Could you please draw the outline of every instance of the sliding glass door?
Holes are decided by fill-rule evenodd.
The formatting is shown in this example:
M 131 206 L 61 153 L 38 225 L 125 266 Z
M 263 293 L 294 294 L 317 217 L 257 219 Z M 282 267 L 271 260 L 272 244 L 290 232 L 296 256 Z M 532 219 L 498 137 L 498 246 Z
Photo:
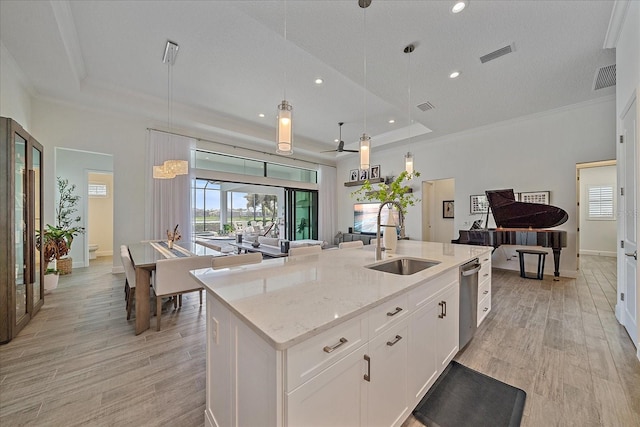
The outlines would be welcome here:
M 290 240 L 310 239 L 317 240 L 318 236 L 318 191 L 312 190 L 286 189 L 286 196 L 287 200 L 286 207 L 286 237 Z

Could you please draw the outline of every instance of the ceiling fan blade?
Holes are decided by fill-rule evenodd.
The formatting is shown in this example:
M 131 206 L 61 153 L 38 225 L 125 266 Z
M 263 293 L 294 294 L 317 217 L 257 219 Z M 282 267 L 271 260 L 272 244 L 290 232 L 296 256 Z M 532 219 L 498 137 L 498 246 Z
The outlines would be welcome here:
M 359 153 L 359 151 L 358 150 L 344 149 L 343 148 L 342 152 L 348 152 L 355 153 Z
M 321 151 L 321 153 L 332 152 L 336 152 L 339 150 L 324 150 L 326 151 Z

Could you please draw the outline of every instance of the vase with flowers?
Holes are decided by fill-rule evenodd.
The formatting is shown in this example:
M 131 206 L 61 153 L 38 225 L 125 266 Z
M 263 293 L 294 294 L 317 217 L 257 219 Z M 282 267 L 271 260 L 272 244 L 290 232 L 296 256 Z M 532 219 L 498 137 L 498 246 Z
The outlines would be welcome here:
M 179 225 L 177 224 L 173 230 L 174 231 L 171 231 L 167 230 L 167 237 L 168 239 L 167 244 L 169 249 L 172 249 L 175 241 L 177 241 L 181 239 L 181 235 L 179 231 L 178 230 Z

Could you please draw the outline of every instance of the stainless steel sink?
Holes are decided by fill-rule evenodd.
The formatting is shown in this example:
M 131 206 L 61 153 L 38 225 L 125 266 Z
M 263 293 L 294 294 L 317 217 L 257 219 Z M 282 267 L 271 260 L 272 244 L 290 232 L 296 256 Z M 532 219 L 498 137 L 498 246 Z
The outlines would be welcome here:
M 399 257 L 382 263 L 366 266 L 366 268 L 399 275 L 411 275 L 421 271 L 439 264 L 441 262 L 424 260 L 415 258 Z

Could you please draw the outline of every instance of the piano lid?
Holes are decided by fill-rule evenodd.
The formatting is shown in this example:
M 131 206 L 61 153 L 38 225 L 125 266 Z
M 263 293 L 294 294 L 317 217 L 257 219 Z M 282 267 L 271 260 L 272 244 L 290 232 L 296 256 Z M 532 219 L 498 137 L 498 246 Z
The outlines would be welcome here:
M 568 220 L 568 216 L 567 212 L 556 206 L 532 203 L 520 202 L 516 201 L 513 189 L 504 189 L 502 190 L 489 190 L 485 192 L 497 226 L 507 228 L 533 228 L 535 229 L 556 227 L 564 223 Z

